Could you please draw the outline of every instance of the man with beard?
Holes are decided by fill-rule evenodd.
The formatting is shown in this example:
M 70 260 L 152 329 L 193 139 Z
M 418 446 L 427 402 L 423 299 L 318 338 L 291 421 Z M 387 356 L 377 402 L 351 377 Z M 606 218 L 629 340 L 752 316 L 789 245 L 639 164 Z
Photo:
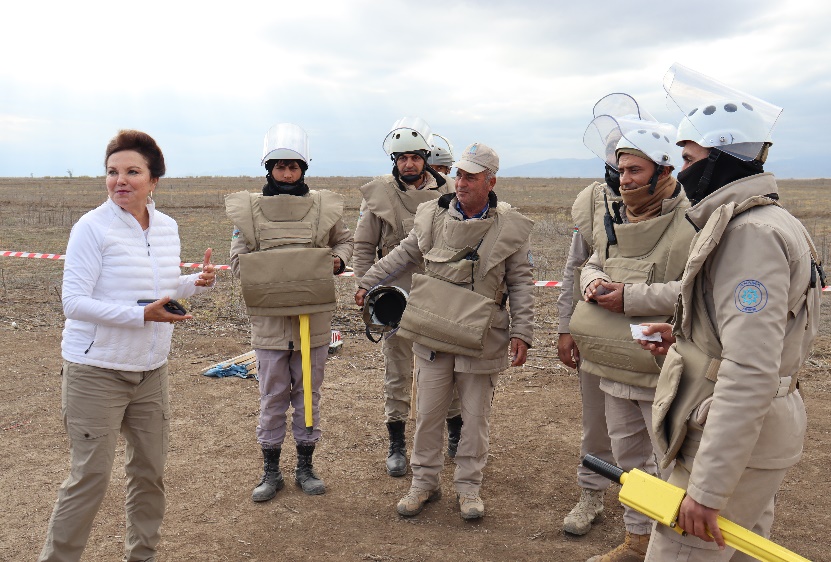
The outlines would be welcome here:
M 279 466 L 282 446 L 286 435 L 286 411 L 293 405 L 292 431 L 297 451 L 296 483 L 306 494 L 319 495 L 325 492 L 324 481 L 313 471 L 312 456 L 321 435 L 318 406 L 331 333 L 332 312 L 335 307 L 334 282 L 329 291 L 315 289 L 323 278 L 343 272 L 352 254 L 353 236 L 342 220 L 343 197 L 327 190 L 310 190 L 304 180 L 309 160 L 308 140 L 304 130 L 295 124 L 281 123 L 272 127 L 266 134 L 262 162 L 268 172 L 262 193 L 237 192 L 226 196 L 226 213 L 235 225 L 231 241 L 230 264 L 234 275 L 239 277 L 251 324 L 251 340 L 257 357 L 260 397 L 260 411 L 257 434 L 264 461 L 264 471 L 251 496 L 254 502 L 271 500 L 285 483 Z M 311 389 L 303 388 L 300 314 L 308 314 L 311 363 Z M 313 427 L 306 428 L 304 393 L 311 390 Z
M 615 460 L 625 470 L 637 469 L 658 476 L 651 425 L 652 402 L 660 370 L 658 363 L 633 340 L 631 325 L 658 319 L 665 321 L 672 317 L 690 241 L 694 233 L 683 214 L 689 204 L 681 188 L 671 174 L 675 162 L 674 127 L 652 121 L 602 115 L 595 118 L 586 132 L 597 131 L 600 138 L 620 137 L 615 152 L 620 179 L 621 202 L 608 204 L 604 223 L 606 239 L 603 246 L 597 247 L 582 271 L 581 284 L 584 301 L 577 304 L 570 323 L 570 329 L 581 355 L 581 369 L 600 378 L 600 388 L 604 392 L 607 427 Z M 590 562 L 618 562 L 643 560 L 652 527 L 652 520 L 626 506 L 623 518 L 626 530 L 624 542 L 604 555 L 592 557 Z
M 658 524 L 646 555 L 650 561 L 747 561 L 755 559 L 726 546 L 716 520 L 719 515 L 768 538 L 773 520 L 775 495 L 788 469 L 800 459 L 807 422 L 804 405 L 797 386 L 797 371 L 806 359 L 818 328 L 820 302 L 824 276 L 814 245 L 802 224 L 780 205 L 775 177 L 763 171 L 772 129 L 782 109 L 677 64 L 668 71 L 664 85 L 670 99 L 685 113 L 677 137 L 685 163 L 678 176 L 694 205 L 685 214 L 697 231 L 681 286 L 679 308 L 672 327 L 665 324 L 648 327 L 644 333 L 661 333 L 661 343 L 640 342 L 655 354 L 666 354 L 656 394 L 653 420 L 663 466 L 676 461 L 668 482 L 687 490 L 677 521 L 686 536 Z
M 413 226 L 415 213 L 419 204 L 436 199 L 442 195 L 453 191 L 453 184 L 426 164 L 431 154 L 432 135 L 429 125 L 419 117 L 405 117 L 395 122 L 383 143 L 383 148 L 393 162 L 393 173 L 375 178 L 360 188 L 363 196 L 359 220 L 355 232 L 354 273 L 359 287 L 363 276 L 375 262 L 390 253 L 409 233 Z M 385 370 L 384 377 L 385 419 L 389 437 L 389 448 L 386 463 L 387 474 L 394 477 L 404 476 L 407 470 L 405 430 L 410 408 L 413 368 L 412 343 L 393 334 L 385 337 L 382 343 Z M 449 449 L 453 453 L 459 440 L 462 420 L 457 399 L 451 406 L 447 418 Z M 381 280 L 379 284 L 391 284 L 409 293 L 413 273 L 420 272 L 420 268 L 412 264 L 393 281 Z

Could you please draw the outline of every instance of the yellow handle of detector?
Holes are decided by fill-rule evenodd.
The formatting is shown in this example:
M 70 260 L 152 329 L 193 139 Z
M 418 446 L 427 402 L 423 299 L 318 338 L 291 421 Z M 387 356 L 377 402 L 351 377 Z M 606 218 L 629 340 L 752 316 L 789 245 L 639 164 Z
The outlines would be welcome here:
M 717 523 L 726 544 L 763 562 L 811 562 L 806 558 L 801 556 L 721 516 L 717 516 Z M 685 532 L 676 524 L 674 530 L 680 534 Z M 712 536 L 709 530 L 708 535 Z
M 313 406 L 311 364 L 310 331 L 310 321 L 308 313 L 299 315 L 300 329 L 300 340 L 302 367 L 302 373 L 306 432 L 312 433 L 314 424 L 313 419 Z
M 615 466 L 590 455 L 586 455 L 583 460 L 584 466 L 622 485 L 619 495 L 620 502 L 670 528 L 683 535 L 685 531 L 678 526 L 677 521 L 681 503 L 686 494 L 685 490 L 637 469 L 626 472 Z M 810 562 L 809 560 L 735 523 L 719 516 L 717 522 L 726 544 L 763 562 Z

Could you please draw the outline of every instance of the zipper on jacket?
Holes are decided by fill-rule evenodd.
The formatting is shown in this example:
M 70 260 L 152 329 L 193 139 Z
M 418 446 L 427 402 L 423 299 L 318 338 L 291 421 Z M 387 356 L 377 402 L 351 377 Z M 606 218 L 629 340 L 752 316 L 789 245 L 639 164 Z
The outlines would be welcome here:
M 84 354 L 87 354 L 93 345 L 97 334 L 97 325 L 94 325 L 94 328 L 92 340 L 87 348 L 84 352 Z

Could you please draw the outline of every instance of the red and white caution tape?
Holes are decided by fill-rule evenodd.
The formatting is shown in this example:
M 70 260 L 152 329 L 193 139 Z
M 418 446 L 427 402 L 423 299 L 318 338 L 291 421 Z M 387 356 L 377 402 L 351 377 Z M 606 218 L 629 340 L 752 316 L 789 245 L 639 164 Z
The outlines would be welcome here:
M 13 257 L 61 260 L 65 259 L 65 255 L 7 251 L 0 251 L 0 257 Z M 543 280 L 539 281 L 534 281 L 534 285 L 538 287 L 558 287 L 562 285 L 562 281 L 554 281 Z M 189 268 L 201 268 L 203 263 L 187 263 L 183 262 L 179 266 Z M 230 265 L 214 265 L 215 268 L 221 270 L 230 270 Z M 345 271 L 339 275 L 345 277 L 354 276 L 354 272 L 350 271 Z M 823 289 L 823 292 L 831 292 L 831 284 Z

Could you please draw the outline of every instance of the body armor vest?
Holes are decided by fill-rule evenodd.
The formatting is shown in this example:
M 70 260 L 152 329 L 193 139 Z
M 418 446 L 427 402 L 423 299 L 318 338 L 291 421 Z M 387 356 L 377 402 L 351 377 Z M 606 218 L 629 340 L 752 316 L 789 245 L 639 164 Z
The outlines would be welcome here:
M 226 213 L 241 232 L 251 253 L 240 255 L 240 277 L 243 296 L 250 315 L 269 316 L 293 316 L 335 310 L 335 295 L 331 250 L 328 245 L 329 231 L 343 215 L 343 197 L 328 191 L 311 191 L 305 196 L 283 195 L 267 196 L 243 191 L 226 196 Z
M 689 204 L 683 200 L 669 213 L 638 223 L 615 224 L 613 229 L 618 243 L 607 246 L 608 250 L 604 252 L 602 247 L 596 246 L 603 270 L 614 283 L 663 283 L 680 279 L 689 253 L 690 244 L 695 232 L 684 216 Z M 570 322 L 570 330 L 581 353 L 581 370 L 610 380 L 647 388 L 655 388 L 661 367 L 657 360 L 632 339 L 630 325 L 648 322 L 666 322 L 671 316 L 634 317 L 608 311 L 598 305 L 580 300 L 576 306 Z
M 439 188 L 425 186 L 424 188 L 401 191 L 393 180 L 384 176 L 375 179 L 360 188 L 369 210 L 381 219 L 385 224 L 379 244 L 379 257 L 384 257 L 404 239 L 413 228 L 415 214 L 418 206 L 422 203 L 436 199 L 447 191 Z M 430 175 L 428 181 L 432 179 Z
M 589 255 L 593 254 L 596 248 L 607 248 L 607 238 L 605 228 L 605 217 L 612 204 L 621 201 L 621 197 L 611 193 L 604 183 L 594 182 L 579 193 L 572 207 L 572 219 L 584 240 L 589 247 Z M 582 266 L 574 268 L 573 277 L 572 298 L 573 296 L 572 310 L 582 298 L 582 293 L 580 289 L 580 281 Z
M 424 260 L 425 275 L 416 274 L 398 334 L 436 350 L 489 359 L 505 353 L 508 342 L 508 314 L 506 310 L 505 260 L 522 246 L 529 237 L 533 222 L 502 202 L 490 211 L 488 219 L 457 220 L 449 216 L 449 210 L 431 202 L 416 215 L 414 228 Z M 493 346 L 488 338 L 492 326 L 503 328 L 499 337 L 505 340 Z

